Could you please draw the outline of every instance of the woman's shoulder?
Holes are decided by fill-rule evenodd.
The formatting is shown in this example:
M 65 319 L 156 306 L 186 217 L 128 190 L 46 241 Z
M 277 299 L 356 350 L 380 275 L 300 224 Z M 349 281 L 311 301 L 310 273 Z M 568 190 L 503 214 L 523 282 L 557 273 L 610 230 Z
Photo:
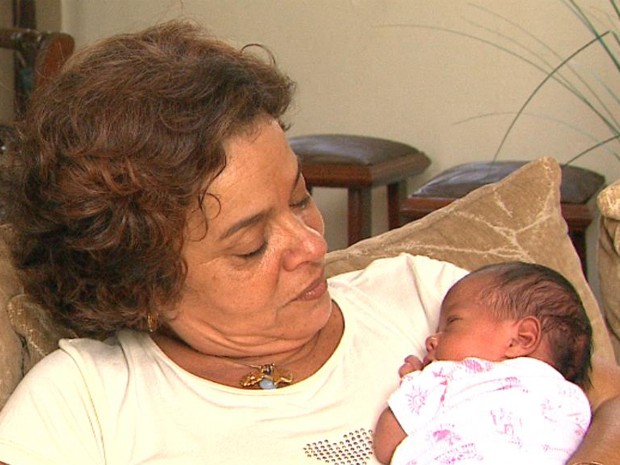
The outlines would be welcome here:
M 381 300 L 401 302 L 414 300 L 421 304 L 423 308 L 436 306 L 441 300 L 451 285 L 468 272 L 448 262 L 441 261 L 418 255 L 401 254 L 396 257 L 376 259 L 364 269 L 353 271 L 332 277 L 329 281 L 330 291 L 337 301 L 340 295 L 363 295 Z
M 28 374 L 29 377 L 43 378 L 64 379 L 77 376 L 88 379 L 92 377 L 103 378 L 111 375 L 115 377 L 122 376 L 127 372 L 130 364 L 130 358 L 135 358 L 137 353 L 143 350 L 145 344 L 143 339 L 149 336 L 133 331 L 122 331 L 117 335 L 101 340 L 86 338 L 60 339 L 58 349 L 49 354 L 34 366 Z
M 352 318 L 367 326 L 390 328 L 390 338 L 402 337 L 409 344 L 408 353 L 423 354 L 424 342 L 429 333 L 433 332 L 437 325 L 441 301 L 447 290 L 454 282 L 467 272 L 447 262 L 434 260 L 427 257 L 404 254 L 392 258 L 378 259 L 363 270 L 355 271 L 333 277 L 329 281 L 331 298 L 341 307 L 346 322 L 344 327 L 353 325 Z
M 447 281 L 452 282 L 468 273 L 467 271 L 449 262 L 443 261 L 420 255 L 413 255 L 406 253 L 402 253 L 396 256 L 376 259 L 363 269 L 348 272 L 330 278 L 330 282 L 334 283 L 351 282 L 356 283 L 371 279 L 373 280 L 388 276 L 395 276 L 409 279 L 413 279 L 427 281 Z
M 105 340 L 99 340 L 83 338 L 63 339 L 59 342 L 59 348 L 40 360 L 25 376 L 15 390 L 7 405 L 27 404 L 32 401 L 36 403 L 38 399 L 55 399 L 54 404 L 63 405 L 65 409 L 76 408 L 79 402 L 64 402 L 68 399 L 83 399 L 85 403 L 96 402 L 108 403 L 122 397 L 124 388 L 131 378 L 132 371 L 136 371 L 139 357 L 148 352 L 148 335 L 131 331 L 122 331 L 118 335 Z

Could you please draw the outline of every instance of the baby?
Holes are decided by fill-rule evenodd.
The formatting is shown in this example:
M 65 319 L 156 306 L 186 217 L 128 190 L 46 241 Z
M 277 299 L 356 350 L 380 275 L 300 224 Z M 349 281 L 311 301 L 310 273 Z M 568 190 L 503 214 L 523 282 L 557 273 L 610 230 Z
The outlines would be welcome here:
M 508 262 L 484 267 L 465 276 L 450 289 L 442 303 L 438 331 L 426 340 L 427 354 L 423 362 L 412 356 L 408 357 L 400 372 L 403 377 L 400 387 L 389 397 L 388 406 L 379 418 L 374 437 L 375 454 L 382 463 L 415 465 L 450 464 L 564 464 L 580 443 L 590 422 L 590 407 L 582 388 L 589 386 L 592 329 L 580 298 L 571 284 L 556 272 L 544 266 L 519 262 Z

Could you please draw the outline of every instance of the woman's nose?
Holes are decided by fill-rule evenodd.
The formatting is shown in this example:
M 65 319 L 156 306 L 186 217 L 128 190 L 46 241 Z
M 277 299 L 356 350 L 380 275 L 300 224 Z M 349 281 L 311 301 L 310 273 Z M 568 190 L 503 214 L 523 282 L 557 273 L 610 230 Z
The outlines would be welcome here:
M 288 270 L 293 270 L 298 266 L 304 263 L 321 261 L 327 252 L 327 244 L 323 235 L 322 219 L 319 214 L 318 219 L 311 223 L 304 221 L 300 218 L 296 218 L 289 229 L 290 240 L 289 245 L 284 255 L 284 267 Z

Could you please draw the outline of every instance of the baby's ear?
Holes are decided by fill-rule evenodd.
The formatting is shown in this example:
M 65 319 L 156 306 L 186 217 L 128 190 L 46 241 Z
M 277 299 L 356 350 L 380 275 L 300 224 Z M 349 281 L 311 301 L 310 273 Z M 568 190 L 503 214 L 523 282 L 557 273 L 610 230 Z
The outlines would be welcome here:
M 535 317 L 529 316 L 515 322 L 513 337 L 509 345 L 506 349 L 506 358 L 513 358 L 525 356 L 529 356 L 537 350 L 541 341 L 541 326 L 540 321 Z

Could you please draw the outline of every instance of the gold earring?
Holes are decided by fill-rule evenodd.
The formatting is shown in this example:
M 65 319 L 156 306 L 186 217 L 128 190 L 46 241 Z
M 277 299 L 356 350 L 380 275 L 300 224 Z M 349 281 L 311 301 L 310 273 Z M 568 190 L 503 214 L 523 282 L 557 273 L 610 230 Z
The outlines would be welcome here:
M 158 319 L 157 314 L 153 312 L 149 312 L 147 315 L 147 328 L 150 334 L 156 331 L 158 327 Z

